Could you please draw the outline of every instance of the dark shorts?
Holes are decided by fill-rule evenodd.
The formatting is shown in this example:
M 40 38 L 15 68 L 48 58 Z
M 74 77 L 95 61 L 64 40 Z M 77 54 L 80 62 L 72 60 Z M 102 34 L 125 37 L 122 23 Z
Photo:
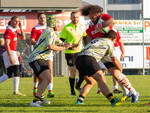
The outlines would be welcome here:
M 111 68 L 116 67 L 112 62 L 106 62 L 108 63 L 104 63 L 104 64 L 107 69 Z
M 67 60 L 67 65 L 70 66 L 70 67 L 75 65 L 75 62 L 77 58 L 78 54 L 79 53 L 74 53 L 70 54 L 65 54 L 66 62 Z
M 42 59 L 38 59 L 40 60 L 36 60 L 34 61 L 29 63 L 30 66 L 33 70 L 36 76 L 39 77 L 40 74 L 44 71 L 48 69 L 49 69 L 47 62 L 48 61 L 46 61 Z
M 14 65 L 7 68 L 7 74 L 9 77 L 10 79 L 12 76 L 16 77 L 20 77 L 20 74 L 19 65 Z
M 78 69 L 80 76 L 88 76 L 86 75 L 90 76 L 94 74 L 99 70 L 100 70 L 100 67 L 95 58 L 91 56 L 83 55 L 82 56 L 78 56 L 76 62 L 76 68 Z

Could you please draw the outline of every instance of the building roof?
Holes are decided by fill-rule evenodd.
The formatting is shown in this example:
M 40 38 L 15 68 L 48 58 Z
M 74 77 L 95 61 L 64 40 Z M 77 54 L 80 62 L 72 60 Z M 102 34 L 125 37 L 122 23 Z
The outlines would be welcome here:
M 80 8 L 82 5 L 82 0 L 0 0 L 0 9 L 18 9 L 33 10 L 72 10 Z

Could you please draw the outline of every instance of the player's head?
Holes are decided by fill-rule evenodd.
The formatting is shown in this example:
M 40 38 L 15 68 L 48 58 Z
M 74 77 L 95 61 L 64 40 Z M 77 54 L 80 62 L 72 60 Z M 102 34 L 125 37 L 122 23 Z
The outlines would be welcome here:
M 84 7 L 81 9 L 82 16 L 83 15 L 84 16 L 88 16 L 91 20 L 93 23 L 97 23 L 98 20 L 103 11 L 103 8 L 97 5 L 88 5 Z
M 117 33 L 113 30 L 110 30 L 107 34 L 108 39 L 109 38 L 114 42 L 115 41 L 117 37 Z
M 38 23 L 41 25 L 45 25 L 46 23 L 46 14 L 44 13 L 38 13 L 37 18 L 38 16 Z
M 46 19 L 47 25 L 48 27 L 52 28 L 56 31 L 57 30 L 57 26 L 58 20 L 56 17 L 57 16 L 51 15 L 49 16 L 47 16 L 47 21 Z
M 20 20 L 18 16 L 13 16 L 10 21 L 9 23 L 13 28 L 17 28 L 19 26 Z
M 77 25 L 79 21 L 80 13 L 79 11 L 75 11 L 71 13 L 71 20 L 74 25 Z

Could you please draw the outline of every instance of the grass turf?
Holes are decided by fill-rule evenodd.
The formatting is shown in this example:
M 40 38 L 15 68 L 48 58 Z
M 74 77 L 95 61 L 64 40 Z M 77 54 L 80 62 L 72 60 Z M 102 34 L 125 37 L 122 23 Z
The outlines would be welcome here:
M 13 93 L 13 86 L 12 79 L 9 80 L 1 84 L 0 85 L 0 113 L 150 113 L 150 107 L 145 106 L 150 100 L 150 76 L 138 76 L 134 75 L 136 76 L 128 76 L 129 79 L 136 90 L 140 92 L 140 95 L 139 102 L 135 104 L 131 103 L 131 98 L 130 98 L 119 106 L 112 107 L 108 101 L 102 94 L 100 95 L 96 94 L 97 90 L 97 86 L 94 86 L 94 87 L 86 97 L 83 105 L 75 105 L 75 102 L 79 94 L 77 90 L 76 93 L 77 96 L 71 96 L 70 93 L 70 89 L 68 79 L 68 77 L 54 77 L 54 89 L 55 97 L 53 98 L 49 98 L 47 99 L 51 101 L 51 105 L 43 105 L 45 106 L 40 108 L 34 107 L 30 107 L 29 104 L 32 100 L 33 99 L 32 92 L 33 82 L 32 78 L 21 78 L 20 85 L 20 91 L 28 96 L 23 97 L 21 96 L 14 96 Z M 112 90 L 112 83 L 111 76 L 107 76 L 107 82 L 111 90 Z M 114 95 L 120 97 L 123 95 L 121 94 L 116 94 Z M 46 90 L 45 95 L 46 97 L 47 91 L 47 90 Z

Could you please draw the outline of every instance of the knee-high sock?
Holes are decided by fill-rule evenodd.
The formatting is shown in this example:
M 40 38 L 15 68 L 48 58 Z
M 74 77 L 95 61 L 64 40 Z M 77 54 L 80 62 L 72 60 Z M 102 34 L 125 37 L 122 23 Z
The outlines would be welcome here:
M 48 86 L 48 92 L 51 92 L 53 88 L 53 84 L 51 83 L 49 83 Z
M 69 80 L 71 91 L 75 91 L 74 90 L 75 78 L 70 78 L 69 76 Z
M 119 83 L 130 91 L 131 91 L 132 94 L 136 94 L 136 91 L 132 86 L 127 77 L 126 77 L 122 75 L 121 75 L 118 80 Z
M 124 96 L 128 94 L 129 92 L 129 91 L 125 86 L 121 85 L 121 83 L 119 81 L 118 83 L 122 89 L 123 90 L 123 94 Z M 125 75 L 123 74 L 120 75 L 125 77 Z
M 19 90 L 19 85 L 20 77 L 13 77 L 13 84 L 14 92 L 18 92 Z
M 34 89 L 37 89 L 38 85 L 38 82 L 34 82 Z
M 7 74 L 3 74 L 0 78 L 0 83 L 1 83 L 7 80 L 8 79 L 9 79 L 8 75 Z

